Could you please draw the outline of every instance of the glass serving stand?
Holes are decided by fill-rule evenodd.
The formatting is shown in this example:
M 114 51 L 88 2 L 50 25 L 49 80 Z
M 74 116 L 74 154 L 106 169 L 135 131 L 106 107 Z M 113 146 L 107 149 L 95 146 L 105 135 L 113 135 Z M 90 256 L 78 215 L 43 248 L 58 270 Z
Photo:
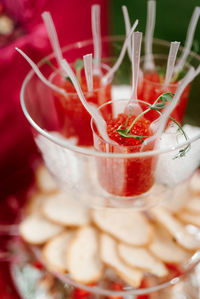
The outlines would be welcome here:
M 110 273 L 105 274 L 104 280 L 102 279 L 96 286 L 89 286 L 78 283 L 71 279 L 69 274 L 63 274 L 53 271 L 47 270 L 45 264 L 41 258 L 40 250 L 35 247 L 24 246 L 24 243 L 18 238 L 13 239 L 11 248 L 15 251 L 15 255 L 10 255 L 8 260 L 10 261 L 10 272 L 15 286 L 22 298 L 36 299 L 41 297 L 45 299 L 70 298 L 78 299 L 83 298 L 111 298 L 129 298 L 138 299 L 143 298 L 147 299 L 162 298 L 175 299 L 184 298 L 189 299 L 193 298 L 195 299 L 199 298 L 200 287 L 199 284 L 199 274 L 200 270 L 199 261 L 199 253 L 194 256 L 185 269 L 184 273 L 165 282 L 155 285 L 153 279 L 151 280 L 152 286 L 142 288 L 134 289 L 127 285 L 122 288 L 117 288 L 112 290 L 104 287 L 103 286 L 108 279 L 105 275 L 109 276 L 109 283 L 121 286 L 122 281 L 117 278 L 110 279 Z M 51 288 L 55 290 L 52 293 Z
M 121 152 L 115 153 L 108 153 L 97 151 L 92 146 L 76 146 L 74 139 L 65 137 L 60 128 L 59 114 L 55 104 L 55 95 L 50 88 L 44 85 L 31 70 L 24 81 L 21 92 L 21 103 L 24 114 L 31 125 L 36 143 L 41 152 L 46 166 L 55 179 L 62 190 L 91 209 L 107 208 L 116 209 L 127 209 L 139 210 L 145 213 L 151 208 L 163 202 L 167 202 L 167 205 L 173 205 L 176 192 L 186 186 L 188 181 L 194 172 L 199 167 L 197 162 L 192 169 L 186 169 L 183 176 L 180 176 L 179 167 L 183 158 L 175 159 L 176 166 L 169 171 L 169 175 L 162 178 L 157 172 L 157 168 L 153 169 L 154 182 L 151 188 L 144 193 L 137 195 L 126 196 L 115 194 L 103 187 L 99 179 L 98 166 L 105 160 L 112 164 L 114 160 L 121 160 L 125 165 L 133 160 L 152 159 L 165 161 L 173 159 L 181 149 L 190 143 L 192 148 L 196 148 L 200 139 L 200 133 L 193 135 L 189 140 L 178 142 L 176 146 L 167 145 L 163 148 L 159 150 L 151 150 L 144 152 L 126 154 Z M 183 284 L 191 278 L 191 273 L 194 273 L 199 260 L 199 255 L 197 251 L 186 264 L 182 265 L 183 270 L 182 274 L 177 277 L 170 278 L 170 277 L 160 283 L 155 283 L 150 287 L 136 289 L 127 285 L 120 291 L 112 290 L 108 289 L 104 283 L 100 283 L 95 286 L 87 286 L 73 281 L 68 274 L 65 275 L 54 272 L 52 274 L 59 278 L 64 283 L 100 296 L 117 296 L 131 298 L 137 298 L 138 295 L 146 294 L 147 295 L 159 291 L 164 293 L 171 286 Z M 121 66 L 112 80 L 111 95 L 111 99 L 106 99 L 107 101 L 128 100 L 130 95 L 131 69 L 131 63 L 127 54 Z M 106 64 L 110 67 L 113 65 L 119 55 L 124 39 L 124 37 L 104 37 L 102 40 L 102 63 Z M 200 104 L 197 100 L 200 93 L 199 82 L 199 76 L 191 85 L 189 100 L 184 120 L 188 123 L 196 126 L 200 126 L 198 113 Z M 77 43 L 63 48 L 63 55 L 71 63 L 78 58 L 93 51 L 92 40 Z M 153 50 L 155 54 L 160 54 L 167 55 L 169 50 L 169 43 L 164 41 L 154 39 Z M 55 65 L 55 57 L 51 55 L 39 62 L 40 71 L 48 78 L 52 72 L 51 68 L 44 62 L 47 58 L 51 63 Z M 200 62 L 200 57 L 193 53 L 190 53 L 190 65 L 197 67 Z M 38 248 L 32 247 L 31 250 L 36 257 L 42 262 Z M 172 182 L 169 179 L 171 170 L 174 178 L 179 176 L 179 179 Z M 144 54 L 144 46 L 142 46 L 142 53 Z M 178 55 L 181 55 L 181 48 Z

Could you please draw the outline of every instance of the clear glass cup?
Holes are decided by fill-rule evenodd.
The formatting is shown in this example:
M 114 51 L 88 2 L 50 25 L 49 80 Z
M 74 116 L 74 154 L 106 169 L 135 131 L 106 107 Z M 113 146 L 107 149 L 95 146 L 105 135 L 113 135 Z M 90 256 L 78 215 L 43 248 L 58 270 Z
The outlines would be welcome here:
M 74 139 L 63 134 L 60 124 L 60 116 L 55 104 L 55 96 L 51 89 L 43 84 L 31 70 L 23 83 L 21 94 L 21 103 L 23 111 L 32 128 L 35 141 L 42 154 L 43 159 L 48 169 L 62 189 L 74 199 L 79 201 L 93 209 L 105 208 L 137 210 L 146 211 L 164 200 L 168 206 L 173 206 L 178 192 L 178 197 L 184 195 L 189 179 L 199 166 L 197 157 L 199 146 L 200 135 L 198 128 L 188 141 L 178 140 L 174 147 L 167 142 L 160 150 L 149 149 L 144 152 L 134 152 L 128 153 L 117 149 L 111 152 L 98 151 L 98 142 L 94 142 L 96 148 L 76 145 Z M 196 261 L 191 259 L 191 263 L 180 276 L 172 279 L 168 277 L 166 281 L 158 283 L 154 282 L 151 287 L 137 289 L 127 286 L 120 291 L 114 291 L 101 284 L 97 286 L 85 286 L 77 283 L 71 279 L 69 275 L 54 274 L 66 283 L 93 293 L 104 296 L 136 296 L 140 294 L 149 294 L 154 291 L 167 292 L 167 287 L 171 287 L 180 282 L 186 277 L 189 282 L 191 272 L 196 265 Z M 110 165 L 115 165 L 120 161 L 127 165 L 134 165 L 135 161 L 141 161 L 141 177 L 145 160 L 150 161 L 151 167 L 147 167 L 149 172 L 146 178 L 148 183 L 148 176 L 153 178 L 147 189 L 137 194 L 124 192 L 120 181 L 119 187 L 116 178 L 116 173 Z M 111 90 L 111 99 L 115 104 L 119 99 L 125 107 L 130 96 L 131 66 L 128 54 L 113 79 Z M 118 57 L 124 40 L 124 37 L 104 37 L 102 41 L 102 62 L 111 67 Z M 191 84 L 189 100 L 184 120 L 188 123 L 199 127 L 199 103 L 196 99 L 200 92 L 199 77 Z M 86 54 L 92 52 L 92 40 L 80 42 L 63 48 L 63 54 L 66 58 L 70 57 L 70 63 Z M 192 148 L 188 153 L 193 162 L 189 163 L 191 167 L 182 168 L 187 161 L 182 158 L 172 160 L 183 148 L 190 144 Z M 154 39 L 153 48 L 154 53 L 168 54 L 170 43 Z M 39 64 L 40 70 L 48 78 L 52 71 L 43 59 Z M 190 52 L 190 64 L 196 67 L 200 61 L 200 57 Z M 116 185 L 121 191 L 113 192 L 106 183 L 116 181 Z M 54 64 L 56 59 L 51 55 L 46 58 Z M 167 137 L 176 137 L 175 132 L 168 132 Z M 99 171 L 102 164 L 104 168 L 103 172 Z M 144 54 L 144 44 L 141 50 Z M 124 172 L 123 168 L 119 171 Z
M 98 133 L 93 118 L 92 123 L 94 146 L 97 152 L 117 154 L 125 154 L 126 157 L 119 158 L 103 157 L 97 159 L 98 178 L 101 186 L 110 194 L 122 197 L 126 199 L 130 198 L 130 200 L 135 198 L 137 201 L 140 197 L 144 198 L 146 193 L 151 189 L 154 184 L 155 170 L 156 170 L 157 154 L 153 155 L 149 154 L 145 155 L 139 155 L 142 143 L 134 146 L 122 146 L 108 142 L 101 138 Z M 123 113 L 128 105 L 128 100 L 117 100 L 106 103 L 99 107 L 99 111 L 104 118 L 105 122 L 117 117 L 118 112 Z M 161 114 L 152 110 L 145 114 L 145 118 L 150 121 L 156 121 Z M 139 104 L 141 111 L 145 111 L 149 107 L 148 103 L 139 100 L 139 101 L 134 104 Z M 144 148 L 143 152 L 152 152 L 156 143 L 151 143 Z M 135 157 L 129 158 L 130 153 L 136 153 Z
M 51 74 L 50 79 L 52 83 L 67 91 L 67 98 L 63 95 L 56 92 L 54 94 L 54 98 L 55 108 L 57 112 L 59 118 L 60 132 L 67 138 L 74 138 L 74 142 L 76 139 L 76 145 L 81 146 L 93 146 L 93 140 L 90 128 L 90 122 L 91 118 L 89 114 L 83 106 L 70 80 L 67 80 L 59 74 L 55 72 Z M 83 68 L 79 73 L 79 78 L 80 84 L 87 102 L 93 105 L 99 106 L 106 102 L 107 99 L 111 99 L 111 85 L 109 81 L 107 85 L 101 85 L 101 77 L 107 73 L 110 68 L 105 64 L 101 64 L 101 74 L 93 74 L 93 92 L 88 92 L 86 79 L 85 74 Z M 70 66 L 74 69 L 74 63 Z M 74 70 L 75 74 L 77 72 Z

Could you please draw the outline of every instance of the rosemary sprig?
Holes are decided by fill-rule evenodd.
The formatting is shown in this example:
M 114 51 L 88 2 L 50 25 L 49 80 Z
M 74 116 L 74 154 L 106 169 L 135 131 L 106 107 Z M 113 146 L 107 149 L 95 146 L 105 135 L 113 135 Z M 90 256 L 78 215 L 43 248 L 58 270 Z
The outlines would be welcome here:
M 184 66 L 182 69 L 178 71 L 178 73 L 173 76 L 171 80 L 171 84 L 172 83 L 182 80 L 186 73 L 186 69 Z
M 48 65 L 58 74 L 66 80 L 67 80 L 71 83 L 72 83 L 71 79 L 67 76 L 65 76 L 52 64 L 49 60 L 45 58 L 44 61 L 47 65 Z
M 166 71 L 165 67 L 157 66 L 156 67 L 156 71 L 158 74 L 160 78 L 160 82 L 164 82 L 164 78 L 165 78 Z
M 137 121 L 140 118 L 144 115 L 151 110 L 155 110 L 159 112 L 160 112 L 160 110 L 164 109 L 167 102 L 171 100 L 174 94 L 170 93 L 164 93 L 157 98 L 156 101 L 145 110 L 137 116 L 129 127 L 127 129 L 127 126 L 130 115 L 129 115 L 125 125 L 125 129 L 121 129 L 122 125 L 118 127 L 117 131 L 121 137 L 129 137 L 136 138 L 133 136 L 137 136 L 138 135 L 134 135 L 130 134 L 131 129 L 133 126 Z M 138 136 L 138 138 L 136 139 L 143 139 L 148 137 L 146 136 Z
M 76 59 L 74 66 L 76 73 L 76 75 L 81 85 L 81 72 L 84 66 L 83 60 L 78 58 L 79 59 Z M 50 61 L 46 58 L 44 58 L 44 63 L 45 63 L 51 67 L 54 71 L 62 77 L 67 80 L 71 83 L 73 84 L 71 80 L 68 76 L 64 76 Z
M 144 139 L 150 137 L 148 136 L 141 136 L 132 134 L 128 134 L 128 136 L 125 132 L 124 134 L 124 130 L 119 128 L 118 127 L 117 132 L 121 135 L 119 136 L 130 138 L 134 138 L 138 140 L 142 140 L 143 142 Z
M 81 83 L 81 72 L 84 66 L 83 60 L 81 59 L 77 59 L 75 62 L 74 66 L 76 71 L 76 76 L 77 76 L 80 83 Z M 46 58 L 45 57 L 44 62 L 47 64 L 58 74 L 65 79 L 69 81 L 71 82 L 69 83 L 72 83 L 71 79 L 67 76 L 64 76 L 50 61 Z
M 127 128 L 128 121 L 130 117 L 131 113 L 130 112 L 128 116 L 125 125 L 125 129 L 121 129 L 123 125 L 123 124 L 118 127 L 117 132 L 118 132 L 120 136 L 127 138 L 134 138 L 143 142 L 145 138 L 147 138 L 150 136 L 142 136 L 131 134 L 130 133 L 131 129 L 138 119 L 151 110 L 157 110 L 155 111 L 161 112 L 165 107 L 167 102 L 171 101 L 173 97 L 174 93 L 164 93 L 157 98 L 156 101 L 145 110 L 137 116 L 129 127 Z M 190 142 L 186 147 L 178 151 L 180 152 L 173 158 L 175 159 L 179 157 L 183 157 L 189 151 L 191 146 Z M 170 119 L 178 126 L 178 130 L 181 132 L 187 142 L 189 139 L 187 135 L 184 131 L 182 127 L 173 117 L 169 116 Z
M 178 73 L 173 76 L 170 82 L 171 83 L 177 82 L 181 80 L 185 75 L 187 71 L 187 69 L 185 65 L 184 65 L 182 69 L 178 71 Z M 156 72 L 158 73 L 160 78 L 160 82 L 163 83 L 165 78 L 166 69 L 163 67 L 157 66 L 156 68 Z
M 131 115 L 131 111 L 130 111 L 125 123 L 125 129 L 121 129 L 121 127 L 124 125 L 122 124 L 118 127 L 117 132 L 121 135 L 119 136 L 130 138 L 130 137 L 133 138 L 140 140 L 142 140 L 143 142 L 144 138 L 148 138 L 150 136 L 142 136 L 131 134 L 127 134 L 127 127 L 129 119 Z
M 51 61 L 45 58 L 44 60 L 44 64 L 45 63 L 51 67 L 55 72 L 64 78 L 66 77 L 50 62 Z

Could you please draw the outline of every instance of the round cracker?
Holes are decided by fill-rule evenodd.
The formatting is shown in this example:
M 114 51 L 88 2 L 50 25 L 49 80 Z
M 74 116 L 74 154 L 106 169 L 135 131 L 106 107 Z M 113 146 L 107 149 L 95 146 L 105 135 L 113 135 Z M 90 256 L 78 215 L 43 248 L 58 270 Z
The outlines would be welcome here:
M 73 237 L 75 232 L 73 230 L 69 230 L 62 233 L 50 239 L 44 246 L 42 250 L 42 255 L 47 267 L 51 270 L 63 273 L 68 271 L 67 266 L 66 259 L 66 255 L 67 249 Z
M 134 287 L 139 287 L 141 283 L 143 277 L 143 273 L 139 270 L 132 267 L 127 266 L 119 257 L 117 253 L 117 243 L 113 238 L 106 234 L 102 234 L 100 238 L 100 255 L 102 262 L 114 270 L 117 275 L 122 279 L 129 284 Z
M 151 240 L 153 235 L 153 231 L 152 226 L 145 216 L 141 213 L 131 209 L 127 210 L 121 209 L 99 209 L 92 211 L 92 217 L 95 224 L 103 231 L 110 234 L 117 239 L 128 244 L 136 246 L 140 246 L 148 244 Z
M 132 267 L 141 269 L 145 272 L 150 273 L 158 277 L 163 277 L 167 275 L 168 271 L 166 267 L 162 261 L 155 257 L 150 253 L 148 249 L 140 247 L 135 247 L 120 243 L 119 243 L 117 247 L 118 253 L 121 259 L 128 265 Z
M 72 279 L 80 283 L 86 284 L 90 284 L 96 282 L 102 277 L 103 273 L 103 265 L 99 257 L 99 248 L 98 231 L 94 228 L 90 226 L 86 226 L 79 229 L 76 235 L 72 240 L 68 248 L 67 253 L 67 266 Z
M 53 223 L 49 221 L 42 216 L 38 214 L 34 214 L 29 216 L 22 221 L 19 226 L 19 230 L 20 234 L 25 241 L 32 244 L 39 245 L 44 243 L 51 238 L 62 232 L 65 229 L 61 226 Z
M 168 211 L 161 207 L 157 207 L 153 209 L 152 208 L 151 213 L 154 217 L 158 223 L 162 224 L 170 234 L 174 237 L 178 244 L 188 250 L 192 250 L 199 249 L 200 247 L 200 240 L 193 234 L 189 233 L 186 229 L 186 227 L 171 214 Z
M 174 239 L 169 233 L 162 225 L 158 224 L 159 225 L 155 225 L 154 230 L 155 228 L 155 233 L 152 241 L 149 246 L 149 250 L 157 257 L 161 260 L 166 263 L 173 264 L 179 264 L 184 262 L 188 260 L 191 256 L 191 252 L 178 245 L 176 241 Z
M 43 213 L 47 219 L 54 222 L 55 223 L 66 226 L 73 227 L 81 226 L 89 224 L 90 220 L 89 212 L 87 208 L 75 200 L 71 199 L 66 193 L 62 193 L 60 192 L 55 194 L 49 195 L 48 200 L 44 204 L 42 208 Z

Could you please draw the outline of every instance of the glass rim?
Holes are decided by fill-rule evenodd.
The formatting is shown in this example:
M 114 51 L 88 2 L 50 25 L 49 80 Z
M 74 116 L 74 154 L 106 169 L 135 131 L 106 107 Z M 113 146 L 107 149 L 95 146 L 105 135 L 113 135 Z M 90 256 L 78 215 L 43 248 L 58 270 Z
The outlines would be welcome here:
M 28 121 L 35 130 L 44 137 L 56 144 L 77 153 L 90 156 L 96 157 L 119 158 L 131 158 L 152 156 L 176 151 L 194 142 L 200 138 L 200 134 L 199 134 L 184 142 L 176 146 L 172 146 L 167 148 L 149 151 L 137 153 L 109 153 L 97 152 L 96 150 L 85 147 L 76 146 L 71 144 L 67 140 L 65 141 L 61 140 L 61 138 L 56 137 L 47 131 L 43 129 L 33 120 L 28 111 L 26 107 L 24 95 L 26 86 L 31 78 L 35 73 L 33 69 L 31 69 L 26 76 L 22 84 L 20 95 L 20 101 L 23 112 Z M 80 48 L 88 45 L 93 42 L 92 38 L 87 40 L 79 41 L 66 46 L 62 48 L 62 52 L 64 52 L 72 49 L 75 47 Z M 111 41 L 124 41 L 125 36 L 124 38 L 123 34 L 118 36 L 108 36 L 102 37 L 102 42 Z M 54 52 L 46 56 L 40 60 L 37 66 L 40 67 L 45 63 L 45 58 L 51 60 L 49 59 L 55 58 Z M 170 47 L 170 42 L 158 39 L 153 39 L 154 42 L 163 46 Z M 200 61 L 200 56 L 193 52 L 189 54 Z M 180 50 L 183 50 L 183 47 L 180 47 Z
M 160 88 L 160 87 L 164 86 L 164 81 L 162 82 L 155 82 L 145 78 L 144 76 L 145 72 L 144 73 L 142 69 L 143 78 L 142 79 L 143 81 L 153 85 Z M 164 54 L 153 54 L 153 57 L 157 57 L 155 58 L 160 59 L 168 58 L 168 55 Z M 178 86 L 178 84 L 183 80 L 179 80 L 179 81 L 172 83 L 170 83 L 166 86 L 169 87 L 173 88 L 177 86 Z M 183 64 L 187 67 L 189 71 L 190 65 L 191 64 L 187 63 Z M 142 56 L 140 62 L 140 66 L 142 61 L 143 61 L 145 56 Z M 190 53 L 192 53 L 191 51 Z

